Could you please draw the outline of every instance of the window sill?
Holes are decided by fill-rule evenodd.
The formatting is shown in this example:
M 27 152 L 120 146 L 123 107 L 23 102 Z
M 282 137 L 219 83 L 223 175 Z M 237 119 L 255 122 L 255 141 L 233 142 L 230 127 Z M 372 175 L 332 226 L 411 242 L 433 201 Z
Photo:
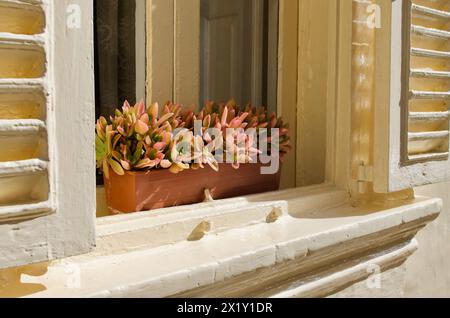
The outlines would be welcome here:
M 119 297 L 214 296 L 237 297 L 246 296 L 297 297 L 330 295 L 352 282 L 367 278 L 367 264 L 375 263 L 385 270 L 399 265 L 418 248 L 414 237 L 416 233 L 439 215 L 442 202 L 438 199 L 417 198 L 409 201 L 397 202 L 399 206 L 383 207 L 371 206 L 355 208 L 350 205 L 347 193 L 328 185 L 324 185 L 207 203 L 186 207 L 179 207 L 157 211 L 111 217 L 98 220 L 98 247 L 89 254 L 71 258 L 52 263 L 46 275 L 41 277 L 24 276 L 22 281 L 44 284 L 46 290 L 29 296 L 36 297 Z M 203 221 L 210 222 L 210 231 L 196 241 L 186 240 L 197 226 Z M 73 288 L 66 287 L 68 269 L 76 268 L 80 275 L 80 286 Z

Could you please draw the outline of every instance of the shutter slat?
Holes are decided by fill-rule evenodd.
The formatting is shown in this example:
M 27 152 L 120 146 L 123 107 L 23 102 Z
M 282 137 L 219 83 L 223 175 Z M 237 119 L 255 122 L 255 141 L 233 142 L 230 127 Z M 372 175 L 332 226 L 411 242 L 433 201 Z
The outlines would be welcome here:
M 11 206 L 0 206 L 0 221 L 4 219 L 8 220 L 8 221 L 24 217 L 28 218 L 33 216 L 53 213 L 55 209 L 52 203 L 48 201 L 44 202 L 23 205 Z
M 412 25 L 411 27 L 411 31 L 416 34 L 422 36 L 430 37 L 435 38 L 447 40 L 450 39 L 450 32 L 436 29 L 432 28 L 429 28 L 421 26 L 416 25 Z
M 5 45 L 13 45 L 26 46 L 43 47 L 45 44 L 45 38 L 41 35 L 25 35 L 8 33 L 0 32 L 0 46 Z
M 416 4 L 412 4 L 412 8 L 413 12 L 432 16 L 442 18 L 450 18 L 450 12 L 439 10 L 432 8 Z
M 449 99 L 450 97 L 450 92 L 442 92 L 424 91 L 420 91 L 412 90 L 410 93 L 410 98 L 413 99 L 429 99 L 433 100 L 438 99 Z
M 27 160 L 11 162 L 4 162 L 0 163 L 0 177 L 8 177 L 26 174 L 31 174 L 43 172 L 46 172 L 48 167 L 48 162 L 42 160 L 36 159 L 30 159 L 32 160 Z
M 46 129 L 46 124 L 42 120 L 34 119 L 28 119 L 24 120 L 0 120 L 0 133 L 4 134 L 7 133 L 37 133 Z
M 41 78 L 33 79 L 26 79 L 28 78 L 20 79 L 10 79 L 0 78 L 0 89 L 19 89 L 17 88 L 24 89 L 39 89 L 43 90 L 44 88 L 43 80 Z
M 439 78 L 446 79 L 450 78 L 450 72 L 438 71 L 426 70 L 412 69 L 410 75 L 411 77 L 424 78 Z
M 410 155 L 409 158 L 412 161 L 421 161 L 440 160 L 444 160 L 448 158 L 449 156 L 449 152 L 443 152 L 439 153 L 431 153 L 414 155 Z
M 409 115 L 409 119 L 413 121 L 424 121 L 422 120 L 430 121 L 448 119 L 449 117 L 450 111 L 445 111 L 447 112 L 410 112 Z
M 433 50 L 414 47 L 412 48 L 411 49 L 411 56 L 424 57 L 439 58 L 443 58 L 447 59 L 450 58 L 450 52 L 440 51 Z
M 440 131 L 424 132 L 420 132 L 408 133 L 408 137 L 409 141 L 416 141 L 427 140 L 438 139 L 447 138 L 450 134 L 448 130 L 444 131 Z

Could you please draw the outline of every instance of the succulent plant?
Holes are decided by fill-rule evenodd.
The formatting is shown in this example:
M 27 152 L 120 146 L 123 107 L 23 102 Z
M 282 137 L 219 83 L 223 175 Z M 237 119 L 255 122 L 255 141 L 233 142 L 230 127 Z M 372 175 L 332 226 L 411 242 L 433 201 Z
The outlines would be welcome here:
M 278 128 L 279 136 L 279 144 L 280 158 L 282 161 L 285 156 L 292 148 L 290 144 L 289 129 L 289 125 L 284 123 L 282 118 L 277 118 L 276 113 L 272 113 L 268 114 L 266 107 L 256 107 L 249 104 L 242 109 L 236 104 L 234 100 L 230 100 L 227 104 L 216 104 L 213 102 L 208 102 L 200 112 L 200 116 L 210 117 L 211 124 L 220 129 L 223 128 L 240 128 L 249 129 L 253 128 L 257 130 L 259 136 L 263 136 L 265 134 L 259 134 L 260 128 L 265 128 L 267 132 L 266 140 L 261 141 L 270 143 L 272 137 L 271 134 L 271 129 Z
M 96 156 L 98 168 L 102 169 L 108 179 L 110 167 L 117 175 L 123 175 L 126 171 L 159 169 L 168 169 L 175 174 L 187 169 L 198 169 L 208 165 L 215 170 L 219 169 L 218 159 L 222 155 L 228 158 L 232 157 L 232 163 L 235 168 L 239 168 L 239 164 L 251 162 L 260 152 L 257 147 L 257 141 L 253 135 L 244 133 L 244 129 L 253 128 L 257 131 L 261 128 L 278 128 L 280 137 L 280 152 L 282 156 L 290 150 L 288 131 L 288 126 L 283 124 L 282 119 L 273 114 L 268 115 L 265 108 L 258 108 L 248 105 L 242 110 L 232 100 L 225 104 L 206 103 L 205 107 L 199 112 L 195 113 L 193 108 L 183 110 L 181 105 L 169 102 L 165 104 L 161 112 L 157 103 L 151 105 L 146 109 L 143 100 L 132 107 L 126 100 L 121 110 L 117 109 L 109 119 L 100 116 L 96 124 Z M 194 135 L 196 123 L 201 123 L 201 135 Z M 269 142 L 272 137 L 269 132 L 266 137 Z M 214 129 L 215 135 L 209 133 L 209 129 Z M 223 153 L 217 151 L 225 146 Z
M 102 168 L 106 178 L 109 174 L 109 166 L 116 173 L 120 175 L 124 174 L 125 170 L 136 170 L 149 169 L 169 164 L 167 162 L 163 162 L 165 157 L 164 151 L 171 142 L 171 132 L 173 128 L 171 119 L 175 114 L 166 111 L 160 119 L 158 116 L 158 105 L 154 104 L 146 111 L 144 103 L 141 102 L 132 107 L 126 101 L 122 107 L 122 111 L 116 109 L 114 117 L 110 116 L 110 125 L 104 117 L 100 117 L 96 126 L 96 146 L 97 166 Z

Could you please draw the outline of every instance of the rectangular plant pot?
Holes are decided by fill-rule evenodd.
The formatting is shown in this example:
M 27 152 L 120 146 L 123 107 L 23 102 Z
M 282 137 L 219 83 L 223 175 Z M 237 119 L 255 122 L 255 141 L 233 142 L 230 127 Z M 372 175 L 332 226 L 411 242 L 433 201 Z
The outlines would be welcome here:
M 199 203 L 205 200 L 204 190 L 209 189 L 213 199 L 221 199 L 279 190 L 280 173 L 269 175 L 261 174 L 261 164 L 243 164 L 237 170 L 228 164 L 221 164 L 217 173 L 208 166 L 203 169 L 195 170 L 186 170 L 177 174 L 173 174 L 169 170 L 161 169 L 144 172 L 127 172 L 122 176 L 117 175 L 111 169 L 109 179 L 104 179 L 108 208 L 111 214 L 145 211 L 167 207 Z

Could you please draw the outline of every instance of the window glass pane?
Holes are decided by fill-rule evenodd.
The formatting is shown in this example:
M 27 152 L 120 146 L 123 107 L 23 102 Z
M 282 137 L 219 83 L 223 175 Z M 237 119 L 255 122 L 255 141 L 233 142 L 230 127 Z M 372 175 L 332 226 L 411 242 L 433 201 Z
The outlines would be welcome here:
M 238 104 L 243 105 L 249 103 L 267 106 L 272 110 L 276 109 L 278 26 L 278 1 L 264 0 L 201 0 L 201 39 L 200 43 L 201 57 L 200 65 L 201 73 L 201 102 L 210 101 L 220 102 L 234 99 Z
M 95 10 L 94 15 L 95 29 L 95 64 L 96 86 L 96 113 L 97 117 L 101 115 L 108 116 L 120 105 L 126 100 L 133 104 L 137 101 L 144 98 L 145 93 L 145 0 L 94 0 Z

